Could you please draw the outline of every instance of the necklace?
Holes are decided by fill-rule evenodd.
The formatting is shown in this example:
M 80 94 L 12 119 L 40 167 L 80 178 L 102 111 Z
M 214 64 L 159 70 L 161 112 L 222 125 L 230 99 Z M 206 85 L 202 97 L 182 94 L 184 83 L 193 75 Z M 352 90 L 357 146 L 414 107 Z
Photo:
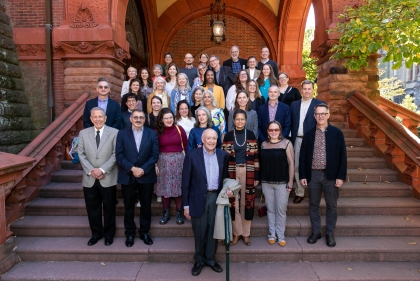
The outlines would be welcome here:
M 244 143 L 242 145 L 238 144 L 236 136 L 236 131 L 234 128 L 234 135 L 235 143 L 240 147 L 244 146 L 246 143 L 246 128 L 245 131 L 244 134 L 245 132 L 245 136 Z

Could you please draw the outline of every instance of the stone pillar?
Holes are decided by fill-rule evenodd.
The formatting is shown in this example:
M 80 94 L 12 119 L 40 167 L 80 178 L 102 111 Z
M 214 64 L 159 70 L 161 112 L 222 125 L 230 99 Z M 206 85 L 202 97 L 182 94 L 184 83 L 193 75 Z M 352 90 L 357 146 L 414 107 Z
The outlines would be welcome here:
M 0 151 L 15 153 L 20 152 L 32 139 L 32 134 L 33 124 L 31 116 L 31 111 L 28 105 L 28 100 L 25 91 L 24 83 L 22 79 L 22 71 L 18 59 L 17 50 L 13 38 L 13 33 L 8 16 L 5 13 L 5 7 L 2 0 L 0 0 Z

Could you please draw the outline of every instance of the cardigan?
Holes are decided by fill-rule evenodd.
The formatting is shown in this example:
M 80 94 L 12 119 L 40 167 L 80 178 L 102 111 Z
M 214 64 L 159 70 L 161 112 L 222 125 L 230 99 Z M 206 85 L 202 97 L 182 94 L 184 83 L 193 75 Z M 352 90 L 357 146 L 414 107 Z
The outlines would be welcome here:
M 253 132 L 249 130 L 246 130 L 247 138 L 246 147 L 247 145 L 246 154 L 246 176 L 245 209 L 245 220 L 252 220 L 254 215 L 254 211 L 255 191 L 254 181 L 259 180 L 259 168 L 258 145 L 257 141 Z M 228 162 L 228 167 L 229 177 L 232 179 L 236 179 L 236 166 L 234 146 L 234 132 L 232 131 L 225 135 L 222 146 L 222 149 L 229 153 Z M 234 221 L 235 199 L 236 198 L 231 197 L 231 212 L 232 218 Z
M 246 111 L 246 115 L 247 119 L 246 121 L 245 128 L 252 131 L 258 140 L 258 117 L 257 112 L 251 109 L 252 110 Z M 229 112 L 228 119 L 228 123 L 227 132 L 229 132 L 233 130 L 234 129 L 234 125 L 233 120 L 234 110 L 233 110 Z

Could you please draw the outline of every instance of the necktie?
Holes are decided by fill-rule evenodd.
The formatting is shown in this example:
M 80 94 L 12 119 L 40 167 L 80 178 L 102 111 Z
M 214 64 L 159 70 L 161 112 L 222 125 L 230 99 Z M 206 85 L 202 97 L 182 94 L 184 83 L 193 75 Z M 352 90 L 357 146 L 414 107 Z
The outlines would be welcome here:
M 99 147 L 100 139 L 100 132 L 101 131 L 97 130 L 96 138 L 96 142 L 97 148 Z

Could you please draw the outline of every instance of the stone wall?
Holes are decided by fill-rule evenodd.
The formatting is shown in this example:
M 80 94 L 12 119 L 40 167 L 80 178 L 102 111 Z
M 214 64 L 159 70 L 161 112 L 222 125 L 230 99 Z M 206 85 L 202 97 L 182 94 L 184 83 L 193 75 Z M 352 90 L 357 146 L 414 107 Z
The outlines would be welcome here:
M 0 0 L 0 151 L 15 153 L 19 152 L 32 140 L 33 132 L 33 124 L 31 116 L 31 110 L 28 103 L 28 99 L 25 90 L 24 82 L 22 79 L 22 70 L 19 64 L 17 52 L 13 39 L 13 33 L 8 16 L 5 13 L 5 6 L 2 0 Z

